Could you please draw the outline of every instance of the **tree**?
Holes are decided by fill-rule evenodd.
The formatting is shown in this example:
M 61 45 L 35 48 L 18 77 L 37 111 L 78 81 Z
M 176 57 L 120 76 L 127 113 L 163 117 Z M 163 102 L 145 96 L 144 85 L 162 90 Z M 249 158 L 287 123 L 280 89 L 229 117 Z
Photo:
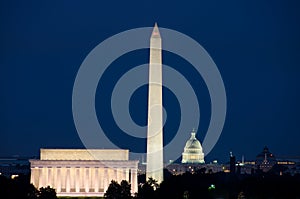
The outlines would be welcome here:
M 104 198 L 111 199 L 117 199 L 121 198 L 121 186 L 115 181 L 113 179 L 109 185 L 108 190 L 107 188 L 105 195 L 104 193 Z
M 29 176 L 25 175 L 20 175 L 17 177 L 13 179 L 0 175 L 0 198 L 20 199 L 37 199 L 39 191 L 31 184 L 29 182 Z
M 45 187 L 46 188 L 42 187 L 39 189 L 38 198 L 39 199 L 57 199 L 56 193 L 55 189 L 54 189 L 49 186 Z
M 28 186 L 27 193 L 27 198 L 30 199 L 37 199 L 39 194 L 39 191 L 35 188 L 33 184 L 31 184 Z
M 158 181 L 150 177 L 146 183 L 147 183 L 152 187 L 153 187 L 155 191 L 158 187 L 159 189 L 159 184 L 156 182 Z
M 246 198 L 243 191 L 241 191 L 238 195 L 238 199 L 246 199 Z
M 122 180 L 120 186 L 121 184 L 121 195 L 123 199 L 128 199 L 132 198 L 131 195 L 131 186 L 126 180 Z
M 152 178 L 149 178 L 148 181 L 138 187 L 139 190 L 138 191 L 137 198 L 142 199 L 151 199 L 155 198 L 155 190 L 160 187 L 159 186 L 157 182 L 157 181 Z
M 189 191 L 184 191 L 183 196 L 184 199 L 189 199 Z
M 195 170 L 196 174 L 204 175 L 206 173 L 206 169 L 207 168 L 203 167 L 199 169 L 197 169 L 196 172 Z
M 132 198 L 131 195 L 131 188 L 130 184 L 126 181 L 125 180 L 121 181 L 121 184 L 113 180 L 112 180 L 105 194 L 104 193 L 104 198 L 111 199 L 128 199 Z

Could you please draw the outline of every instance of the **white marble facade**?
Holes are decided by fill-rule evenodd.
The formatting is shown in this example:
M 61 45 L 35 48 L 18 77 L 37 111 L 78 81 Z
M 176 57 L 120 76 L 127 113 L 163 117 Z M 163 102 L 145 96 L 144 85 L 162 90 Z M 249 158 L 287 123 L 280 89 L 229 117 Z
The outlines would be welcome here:
M 97 150 L 75 149 L 41 149 L 41 160 L 30 160 L 31 166 L 31 183 L 37 188 L 49 186 L 55 189 L 58 196 L 103 196 L 112 180 L 114 180 L 120 183 L 123 180 L 127 180 L 131 185 L 132 194 L 138 191 L 137 186 L 137 175 L 138 161 L 132 161 L 128 160 L 128 150 L 119 150 L 101 149 Z
M 163 180 L 163 110 L 162 87 L 162 43 L 159 30 L 156 23 L 150 39 L 150 51 L 149 74 L 148 102 L 148 115 L 147 138 L 147 160 L 146 175 L 146 179 L 151 178 L 155 179 L 160 184 Z

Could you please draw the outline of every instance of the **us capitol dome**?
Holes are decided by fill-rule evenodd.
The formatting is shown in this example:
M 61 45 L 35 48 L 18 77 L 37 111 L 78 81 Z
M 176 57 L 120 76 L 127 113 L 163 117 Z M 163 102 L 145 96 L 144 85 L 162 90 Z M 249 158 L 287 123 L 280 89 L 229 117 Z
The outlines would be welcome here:
M 194 128 L 192 132 L 191 131 L 191 136 L 189 140 L 186 143 L 185 148 L 184 146 L 184 151 L 182 154 L 182 163 L 205 163 L 204 159 L 204 155 L 200 141 L 196 138 L 196 134 Z

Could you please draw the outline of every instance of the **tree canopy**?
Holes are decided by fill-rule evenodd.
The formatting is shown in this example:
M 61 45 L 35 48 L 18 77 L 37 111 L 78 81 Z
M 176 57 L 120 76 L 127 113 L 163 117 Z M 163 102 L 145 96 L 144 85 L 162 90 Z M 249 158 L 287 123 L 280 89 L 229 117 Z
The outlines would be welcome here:
M 116 181 L 112 180 L 105 194 L 104 193 L 104 198 L 111 199 L 128 199 L 132 198 L 131 195 L 131 185 L 127 182 L 128 181 L 122 180 L 120 184 Z

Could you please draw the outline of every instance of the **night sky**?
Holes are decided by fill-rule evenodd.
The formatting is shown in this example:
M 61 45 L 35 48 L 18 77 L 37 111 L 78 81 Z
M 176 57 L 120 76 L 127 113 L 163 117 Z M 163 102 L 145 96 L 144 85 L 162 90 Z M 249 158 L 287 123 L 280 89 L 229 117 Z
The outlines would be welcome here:
M 186 34 L 201 44 L 214 60 L 223 78 L 227 96 L 227 115 L 224 129 L 218 142 L 210 154 L 206 157 L 207 162 L 216 159 L 226 162 L 231 151 L 240 159 L 243 154 L 246 160 L 254 159 L 266 144 L 275 156 L 300 156 L 300 116 L 300 58 L 300 1 L 263 1 L 259 0 L 245 1 L 197 1 L 193 2 L 179 1 L 79 1 L 0 1 L 0 131 L 1 135 L 0 156 L 37 156 L 40 148 L 80 148 L 84 147 L 76 131 L 72 114 L 72 91 L 75 78 L 80 65 L 92 49 L 109 37 L 129 29 L 153 26 L 156 21 L 160 27 L 173 29 Z M 106 105 L 109 105 L 111 92 L 116 80 L 131 67 L 148 62 L 149 50 L 139 50 L 122 56 L 113 62 L 99 83 L 96 98 L 96 105 L 99 121 L 111 132 L 110 137 L 121 146 L 133 150 L 145 150 L 145 141 L 136 142 L 124 136 L 111 119 Z M 189 64 L 173 53 L 163 52 L 164 62 L 182 73 L 195 87 L 201 109 L 201 119 L 197 137 L 202 140 L 209 124 L 210 112 L 210 99 L 205 85 Z M 164 89 L 164 101 L 166 109 L 170 111 L 165 132 L 165 142 L 171 139 L 178 126 L 178 116 L 179 107 L 175 96 L 169 89 Z M 134 121 L 141 125 L 146 124 L 147 86 L 138 89 L 132 97 L 129 107 Z M 105 95 L 99 95 L 102 90 Z

